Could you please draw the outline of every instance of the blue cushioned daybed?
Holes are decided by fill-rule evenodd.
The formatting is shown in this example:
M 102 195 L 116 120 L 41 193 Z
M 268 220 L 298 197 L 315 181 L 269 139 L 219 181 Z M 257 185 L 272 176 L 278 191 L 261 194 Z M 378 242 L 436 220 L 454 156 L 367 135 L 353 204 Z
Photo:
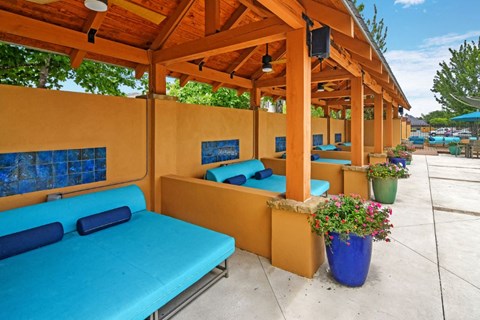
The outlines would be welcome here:
M 335 164 L 346 165 L 350 165 L 351 163 L 351 161 L 349 160 L 335 159 L 327 158 L 321 158 L 314 160 L 311 162 L 326 163 Z
M 314 147 L 314 150 L 329 151 L 337 151 L 340 149 L 335 146 L 336 145 L 329 144 L 327 145 L 318 145 Z
M 205 178 L 210 181 L 223 182 L 227 179 L 239 175 L 244 175 L 246 178 L 246 182 L 240 186 L 242 186 L 269 191 L 281 193 L 286 192 L 286 177 L 282 175 L 276 175 L 274 174 L 264 179 L 260 180 L 255 179 L 254 176 L 256 172 L 264 170 L 265 168 L 263 164 L 260 160 L 253 159 L 216 168 L 207 170 Z M 329 181 L 317 180 L 311 179 L 311 195 L 318 196 L 326 194 L 330 187 Z
M 129 186 L 0 212 L 0 237 L 24 230 L 59 221 L 65 233 L 61 241 L 0 260 L 0 319 L 145 319 L 198 280 L 217 267 L 222 270 L 210 285 L 227 275 L 226 260 L 234 251 L 234 238 L 178 220 L 148 211 L 142 191 L 137 186 Z M 76 223 L 80 218 L 127 205 L 132 214 L 129 221 L 83 236 L 76 232 Z

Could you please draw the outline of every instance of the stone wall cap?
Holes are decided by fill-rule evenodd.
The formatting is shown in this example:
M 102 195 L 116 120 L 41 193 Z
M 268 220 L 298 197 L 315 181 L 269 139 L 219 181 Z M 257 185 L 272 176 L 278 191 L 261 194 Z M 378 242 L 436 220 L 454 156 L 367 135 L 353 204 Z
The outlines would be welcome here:
M 369 156 L 375 158 L 380 158 L 387 157 L 387 154 L 385 153 L 369 153 Z
M 344 165 L 342 168 L 343 171 L 347 171 L 362 172 L 367 172 L 368 168 L 368 166 L 358 166 Z
M 274 198 L 267 201 L 267 204 L 270 208 L 285 211 L 299 213 L 307 214 L 311 214 L 317 211 L 328 199 L 324 197 L 313 196 L 304 202 L 301 202 L 289 199 L 279 198 Z

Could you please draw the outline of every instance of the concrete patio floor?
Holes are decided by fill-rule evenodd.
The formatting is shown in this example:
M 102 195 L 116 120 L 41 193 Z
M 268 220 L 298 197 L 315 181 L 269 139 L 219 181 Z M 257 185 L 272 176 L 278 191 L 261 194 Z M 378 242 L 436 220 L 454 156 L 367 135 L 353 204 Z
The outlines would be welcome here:
M 177 315 L 175 320 L 192 319 L 392 319 L 480 319 L 480 159 L 467 159 L 444 155 L 436 157 L 415 155 L 410 169 L 412 178 L 399 181 L 399 190 L 396 203 L 392 206 L 394 214 L 392 218 L 394 226 L 391 243 L 375 243 L 370 271 L 366 284 L 360 288 L 347 288 L 336 283 L 328 274 L 328 263 L 323 264 L 313 279 L 307 279 L 273 267 L 269 260 L 238 249 L 230 260 L 230 277 L 219 282 Z

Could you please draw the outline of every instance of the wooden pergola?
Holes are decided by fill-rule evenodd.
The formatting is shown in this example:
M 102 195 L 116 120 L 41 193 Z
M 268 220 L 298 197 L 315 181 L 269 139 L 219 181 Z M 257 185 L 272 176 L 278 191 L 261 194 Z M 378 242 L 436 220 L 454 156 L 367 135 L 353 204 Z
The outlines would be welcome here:
M 382 153 L 385 146 L 392 146 L 392 118 L 398 118 L 398 107 L 411 108 L 408 102 L 383 56 L 374 43 L 352 3 L 348 0 L 109 0 L 107 12 L 98 12 L 85 8 L 83 0 L 5 0 L 0 3 L 0 41 L 12 43 L 68 55 L 73 67 L 78 67 L 84 59 L 88 59 L 133 68 L 138 78 L 148 71 L 150 93 L 166 94 L 166 76 L 179 78 L 182 86 L 189 81 L 198 81 L 211 84 L 214 90 L 223 87 L 235 89 L 240 94 L 250 92 L 252 109 L 259 107 L 261 95 L 286 98 L 288 104 L 287 123 L 287 197 L 299 201 L 310 198 L 310 105 L 323 107 L 328 115 L 329 109 L 344 110 L 351 108 L 352 166 L 363 166 L 363 112 L 365 107 L 373 106 L 375 115 L 375 153 Z M 330 58 L 322 60 L 309 57 L 306 42 L 306 23 L 302 16 L 303 12 L 314 22 L 313 29 L 328 25 L 332 28 Z M 262 72 L 262 57 L 266 51 L 266 43 L 273 62 L 273 72 L 267 73 Z M 317 92 L 317 83 L 328 83 L 333 91 Z M 388 134 L 383 142 L 383 130 Z M 383 118 L 384 110 L 386 114 L 385 124 Z

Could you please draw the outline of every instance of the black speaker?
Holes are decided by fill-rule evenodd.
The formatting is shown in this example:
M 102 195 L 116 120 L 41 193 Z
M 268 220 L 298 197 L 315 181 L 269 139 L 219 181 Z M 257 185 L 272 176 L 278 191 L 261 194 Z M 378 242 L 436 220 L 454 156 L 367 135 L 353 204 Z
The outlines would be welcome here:
M 404 110 L 404 108 L 403 107 L 399 107 L 398 112 L 399 110 L 399 114 L 403 116 Z
M 323 28 L 316 29 L 311 32 L 311 56 L 315 56 L 321 59 L 325 59 L 329 57 L 330 53 L 330 40 L 331 30 L 329 26 L 324 26 Z

